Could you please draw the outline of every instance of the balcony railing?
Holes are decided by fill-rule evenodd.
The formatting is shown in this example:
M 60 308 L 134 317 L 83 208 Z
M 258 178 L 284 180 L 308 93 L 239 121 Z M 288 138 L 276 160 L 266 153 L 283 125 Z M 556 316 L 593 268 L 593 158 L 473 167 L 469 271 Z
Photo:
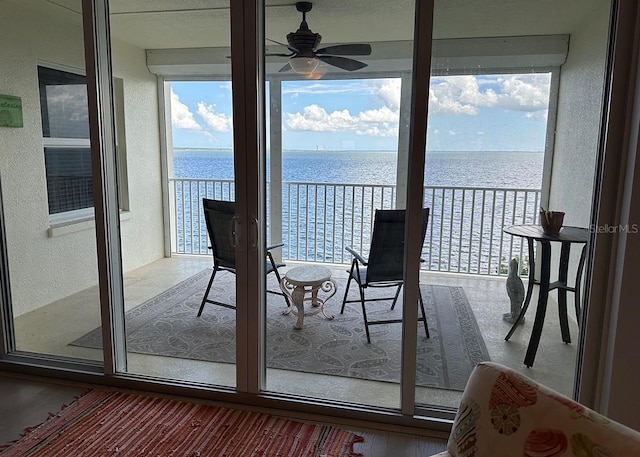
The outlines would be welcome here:
M 503 233 L 503 228 L 513 224 L 536 223 L 540 199 L 540 189 L 501 189 L 493 188 L 426 186 L 424 190 L 424 206 L 432 209 L 422 254 L 424 270 L 489 275 L 506 275 L 509 258 L 521 258 L 521 268 L 526 270 L 528 263 L 526 248 L 521 241 Z M 327 263 L 347 263 L 351 260 L 344 246 L 352 246 L 367 256 L 375 209 L 394 209 L 396 197 L 396 186 L 384 185 L 331 184 L 300 182 L 284 182 L 282 186 L 282 235 L 274 234 L 274 239 L 282 239 L 284 245 L 282 253 L 283 259 Z M 234 201 L 234 183 L 229 180 L 173 179 L 171 188 L 173 197 L 173 217 L 172 250 L 177 253 L 209 255 L 205 222 L 202 216 L 201 201 L 203 197 Z

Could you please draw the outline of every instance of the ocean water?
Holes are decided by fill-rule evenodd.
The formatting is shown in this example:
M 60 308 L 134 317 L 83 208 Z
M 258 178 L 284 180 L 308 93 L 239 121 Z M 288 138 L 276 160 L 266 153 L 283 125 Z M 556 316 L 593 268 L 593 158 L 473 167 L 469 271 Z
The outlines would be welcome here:
M 505 261 L 514 256 L 525 257 L 522 244 L 504 236 L 502 228 L 507 225 L 535 222 L 542 179 L 543 153 L 503 152 L 429 152 L 426 157 L 425 176 L 425 205 L 431 209 L 427 237 L 422 255 L 426 262 L 422 267 L 434 271 L 447 271 L 486 274 L 504 274 Z M 385 185 L 394 186 L 396 179 L 396 154 L 388 152 L 324 151 L 284 151 L 283 156 L 282 227 L 283 255 L 285 259 L 322 262 L 348 263 L 349 257 L 344 246 L 351 246 L 364 253 L 368 249 L 375 208 L 393 208 L 393 189 L 378 186 Z M 176 245 L 179 253 L 207 253 L 206 228 L 200 214 L 201 197 L 233 199 L 233 187 L 226 184 L 214 184 L 211 180 L 233 180 L 233 157 L 230 151 L 179 150 L 174 152 L 174 170 L 177 218 Z M 187 178 L 201 181 L 179 181 Z
M 543 152 L 428 152 L 426 157 L 425 174 L 425 186 L 474 187 L 540 189 L 542 180 Z M 283 151 L 283 181 L 326 183 L 380 184 L 395 185 L 397 153 L 392 152 L 326 151 Z M 174 178 L 233 179 L 233 157 L 231 151 L 203 150 L 176 150 L 174 154 Z

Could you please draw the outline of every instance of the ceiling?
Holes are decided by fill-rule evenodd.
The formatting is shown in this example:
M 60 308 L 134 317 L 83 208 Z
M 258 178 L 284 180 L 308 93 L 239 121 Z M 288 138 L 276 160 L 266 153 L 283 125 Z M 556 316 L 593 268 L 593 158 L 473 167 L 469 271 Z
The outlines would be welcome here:
M 443 38 L 569 34 L 590 15 L 602 12 L 606 0 L 435 0 L 434 38 Z M 160 49 L 229 46 L 229 0 L 110 0 L 112 38 L 123 41 L 143 49 Z M 398 41 L 412 40 L 415 0 L 315 0 L 307 19 L 310 29 L 323 35 L 323 43 Z M 298 29 L 302 15 L 295 10 L 295 0 L 265 0 L 266 37 L 283 43 L 287 33 Z M 37 0 L 47 2 L 65 11 L 81 12 L 81 0 Z

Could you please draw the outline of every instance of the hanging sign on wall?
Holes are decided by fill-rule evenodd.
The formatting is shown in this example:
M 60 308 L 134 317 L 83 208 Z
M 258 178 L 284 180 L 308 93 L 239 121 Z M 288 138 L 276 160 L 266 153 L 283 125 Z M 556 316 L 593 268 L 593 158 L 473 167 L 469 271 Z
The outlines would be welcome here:
M 0 94 L 0 127 L 23 127 L 22 104 L 20 97 Z

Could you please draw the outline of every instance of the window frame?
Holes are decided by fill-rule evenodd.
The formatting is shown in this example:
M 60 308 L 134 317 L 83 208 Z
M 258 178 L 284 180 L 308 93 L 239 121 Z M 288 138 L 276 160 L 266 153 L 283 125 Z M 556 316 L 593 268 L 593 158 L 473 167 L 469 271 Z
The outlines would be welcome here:
M 118 161 L 118 176 L 119 206 L 121 215 L 127 213 L 130 208 L 127 175 L 126 135 L 124 119 L 125 114 L 124 91 L 124 81 L 120 78 L 114 77 L 114 101 L 116 116 L 116 138 Z M 50 226 L 48 231 L 49 237 L 84 229 L 94 227 L 95 209 L 93 204 L 88 207 L 54 213 L 49 212 L 48 217 Z M 42 146 L 43 158 L 47 148 L 90 149 L 91 143 L 88 132 L 86 138 L 44 136 L 44 127 L 42 133 Z M 38 61 L 36 67 L 68 74 L 84 78 L 86 86 L 86 72 L 80 69 L 48 62 Z M 45 178 L 48 186 L 49 176 L 45 167 Z M 77 230 L 66 227 L 74 224 L 78 225 Z M 41 80 L 38 74 L 38 85 L 41 86 Z M 41 122 L 43 122 L 41 105 Z M 47 188 L 47 202 L 49 197 Z

